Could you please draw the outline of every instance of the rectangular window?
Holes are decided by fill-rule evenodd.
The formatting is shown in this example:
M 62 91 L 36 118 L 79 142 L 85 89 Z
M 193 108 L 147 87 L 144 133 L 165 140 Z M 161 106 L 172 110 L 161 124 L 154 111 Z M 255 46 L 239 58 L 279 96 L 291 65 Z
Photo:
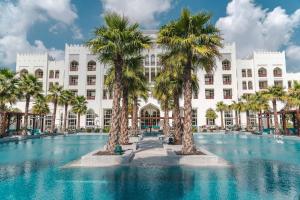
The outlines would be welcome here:
M 224 99 L 232 99 L 232 89 L 223 89 L 223 93 Z
M 205 98 L 208 99 L 214 99 L 214 90 L 212 89 L 206 89 L 205 92 Z
M 214 78 L 212 74 L 206 74 L 205 77 L 205 85 L 213 85 L 214 81 Z
M 149 79 L 150 75 L 150 68 L 147 68 L 146 66 L 145 71 L 145 77 L 148 83 L 149 81 L 150 83 L 150 77 Z
M 103 123 L 104 127 L 110 127 L 111 125 L 112 113 L 112 109 L 105 109 L 103 113 L 103 121 L 104 119 Z
M 197 109 L 193 109 L 192 112 L 192 126 L 197 126 Z
M 52 122 L 52 116 L 51 115 L 47 115 L 45 118 L 45 128 L 47 129 L 51 128 Z
M 87 99 L 90 100 L 94 100 L 95 98 L 96 91 L 94 90 L 87 90 Z
M 227 74 L 228 75 L 223 75 L 223 84 L 226 85 L 231 85 L 232 82 L 231 75 Z
M 268 85 L 268 82 L 266 81 L 259 81 L 259 89 L 267 89 Z
M 274 85 L 276 86 L 283 87 L 283 81 L 274 81 Z
M 207 119 L 207 124 L 208 126 L 212 126 L 215 125 L 215 120 L 213 119 Z
M 251 69 L 247 69 L 247 75 L 248 77 L 252 77 L 252 70 Z
M 253 89 L 253 85 L 252 81 L 248 81 L 248 89 L 251 90 Z
M 243 90 L 247 90 L 247 83 L 248 82 L 244 81 L 242 83 L 242 88 Z
M 51 70 L 49 72 L 49 78 L 54 78 L 54 72 L 55 71 Z
M 70 90 L 73 94 L 73 95 L 77 96 L 78 94 L 78 90 Z
M 290 89 L 292 86 L 292 81 L 288 81 L 288 88 Z
M 87 78 L 87 85 L 96 85 L 96 75 L 88 75 Z
M 78 85 L 78 76 L 76 75 L 73 75 L 69 76 L 69 85 L 74 85 L 72 86 Z
M 224 113 L 224 117 L 225 125 L 226 127 L 234 125 L 233 124 L 233 115 L 231 111 L 225 111 Z
M 153 68 L 149 68 L 151 69 L 151 82 L 154 82 L 155 80 L 155 68 L 151 67 Z
M 59 78 L 59 71 L 57 69 L 55 72 L 55 78 Z
M 246 70 L 244 69 L 242 69 L 242 77 L 246 77 Z

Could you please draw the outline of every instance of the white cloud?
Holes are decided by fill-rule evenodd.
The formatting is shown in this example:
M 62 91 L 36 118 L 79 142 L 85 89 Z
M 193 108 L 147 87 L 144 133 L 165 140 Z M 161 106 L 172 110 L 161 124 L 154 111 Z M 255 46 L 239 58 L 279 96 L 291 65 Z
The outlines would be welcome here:
M 167 11 L 171 8 L 171 4 L 172 0 L 101 0 L 105 12 L 109 11 L 113 11 L 126 16 L 133 22 L 137 22 L 144 26 L 145 27 L 154 27 L 158 25 L 159 24 L 159 20 L 157 18 L 158 15 L 163 13 Z
M 15 3 L 8 1 L 0 2 L 0 64 L 7 65 L 12 65 L 15 61 L 17 52 L 38 51 L 50 51 L 54 55 L 60 55 L 62 51 L 54 48 L 47 49 L 44 45 L 42 41 L 37 40 L 31 45 L 27 39 L 27 34 L 31 27 L 37 22 L 46 21 L 50 19 L 57 21 L 58 23 L 67 25 L 75 28 L 74 21 L 77 17 L 76 11 L 70 2 L 70 0 L 19 0 Z M 77 37 L 81 35 L 80 29 L 77 28 L 76 33 Z
M 81 32 L 80 28 L 78 26 L 74 25 L 71 27 L 71 29 L 73 33 L 73 37 L 72 35 L 73 39 L 77 39 L 78 40 L 83 39 L 83 34 Z
M 294 71 L 299 71 L 300 69 L 300 46 L 294 45 L 290 45 L 286 50 L 286 55 L 288 59 L 289 69 L 289 70 Z
M 218 20 L 216 25 L 221 31 L 226 41 L 231 42 L 236 42 L 239 57 L 243 57 L 247 56 L 253 52 L 253 50 L 258 49 L 277 50 L 281 48 L 285 45 L 289 45 L 293 33 L 300 23 L 300 8 L 290 15 L 289 16 L 283 8 L 277 7 L 272 10 L 267 10 L 255 5 L 254 1 L 250 0 L 232 0 L 227 7 L 227 16 L 223 17 Z

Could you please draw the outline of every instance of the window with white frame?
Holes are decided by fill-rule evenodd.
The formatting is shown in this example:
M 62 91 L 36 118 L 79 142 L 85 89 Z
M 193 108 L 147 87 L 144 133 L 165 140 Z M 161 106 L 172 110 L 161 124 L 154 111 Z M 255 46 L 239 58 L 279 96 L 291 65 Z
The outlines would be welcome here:
M 96 85 L 96 75 L 88 75 L 87 78 L 87 85 Z
M 93 61 L 89 61 L 87 65 L 87 70 L 90 71 L 96 71 L 96 62 L 92 60 Z
M 252 81 L 248 81 L 248 89 L 251 90 L 253 89 L 253 85 Z
M 151 56 L 151 66 L 155 66 L 155 55 L 153 53 Z
M 70 71 L 78 71 L 78 69 L 79 63 L 76 61 L 72 61 L 70 64 Z
M 95 118 L 96 116 L 94 111 L 93 110 L 89 110 L 86 115 L 86 127 L 94 127 L 95 123 Z
M 76 114 L 75 114 L 71 112 L 69 112 L 68 115 L 68 128 L 71 129 L 76 129 L 77 119 L 77 118 Z
M 192 112 L 192 126 L 197 126 L 197 109 L 193 109 Z
M 232 111 L 225 111 L 224 113 L 224 117 L 225 125 L 226 127 L 234 125 L 233 124 L 233 116 Z
M 222 63 L 222 69 L 228 71 L 226 70 L 231 70 L 231 62 L 230 61 L 226 59 L 226 61 L 225 59 Z
M 106 127 L 110 127 L 111 125 L 112 113 L 112 109 L 104 109 L 103 116 L 103 121 L 104 119 L 103 124 L 103 126 Z
M 52 115 L 48 115 L 46 116 L 45 117 L 45 129 L 47 129 L 51 128 L 52 122 Z

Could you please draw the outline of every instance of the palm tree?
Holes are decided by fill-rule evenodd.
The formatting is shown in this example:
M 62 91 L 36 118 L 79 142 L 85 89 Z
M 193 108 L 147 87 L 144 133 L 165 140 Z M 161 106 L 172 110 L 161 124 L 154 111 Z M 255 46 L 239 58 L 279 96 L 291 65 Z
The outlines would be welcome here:
M 19 94 L 24 98 L 25 98 L 25 107 L 24 120 L 24 124 L 23 128 L 26 130 L 28 126 L 28 114 L 31 97 L 35 97 L 39 96 L 42 92 L 42 84 L 34 75 L 30 74 L 25 74 L 20 77 L 20 78 L 18 90 Z
M 207 120 L 214 120 L 218 117 L 216 113 L 213 109 L 209 108 L 208 110 L 207 108 L 206 115 L 205 116 Z
M 266 98 L 272 102 L 272 105 L 274 117 L 275 133 L 276 134 L 280 134 L 278 118 L 277 107 L 277 101 L 284 101 L 286 93 L 283 88 L 284 87 L 278 86 L 271 86 L 273 87 L 269 87 L 266 91 L 263 91 L 263 94 L 265 97 Z
M 125 65 L 125 59 L 133 55 L 133 56 L 140 55 L 142 50 L 145 48 L 148 48 L 151 43 L 150 38 L 143 35 L 139 28 L 139 24 L 130 24 L 128 18 L 119 15 L 115 13 L 109 13 L 104 17 L 105 25 L 95 30 L 95 38 L 88 41 L 87 46 L 91 49 L 92 53 L 97 54 L 99 58 L 102 63 L 112 65 L 115 69 L 115 79 L 113 89 L 113 101 L 112 122 L 110 130 L 108 143 L 107 148 L 108 151 L 113 152 L 118 141 L 118 135 L 120 131 L 120 102 L 122 91 L 122 75 L 123 69 Z
M 239 101 L 238 102 L 234 101 L 233 100 L 232 107 L 235 112 L 235 122 L 236 126 L 240 128 L 241 126 L 241 117 L 240 115 L 244 108 L 244 106 L 243 102 Z
M 219 112 L 220 112 L 221 120 L 221 128 L 224 129 L 224 125 L 223 112 L 227 109 L 227 105 L 223 103 L 225 102 L 221 101 L 219 102 L 217 102 L 216 107 L 216 111 Z
M 258 119 L 259 123 L 259 130 L 263 129 L 262 128 L 262 112 L 264 111 L 268 111 L 269 109 L 269 105 L 267 97 L 266 99 L 262 92 L 256 92 L 256 93 L 250 96 L 252 106 L 252 110 L 259 113 Z
M 87 111 L 87 102 L 85 97 L 83 96 L 76 96 L 74 99 L 72 106 L 72 110 L 76 115 L 77 113 L 77 129 L 80 129 L 80 116 L 86 113 Z
M 68 110 L 68 106 L 72 104 L 74 100 L 75 97 L 73 92 L 69 90 L 63 90 L 61 93 L 60 97 L 59 95 L 58 103 L 63 106 L 64 106 L 64 112 L 63 131 L 66 131 L 67 117 Z
M 201 67 L 207 71 L 211 71 L 215 66 L 215 58 L 220 55 L 219 51 L 219 47 L 221 47 L 221 38 L 219 30 L 210 23 L 211 15 L 204 12 L 201 12 L 193 16 L 190 11 L 186 9 L 183 9 L 180 18 L 176 21 L 171 22 L 160 29 L 157 42 L 164 47 L 171 53 L 175 54 L 180 53 L 184 56 L 186 60 L 183 66 L 184 82 L 184 125 L 183 146 L 182 153 L 187 154 L 193 153 L 195 149 L 192 132 L 192 85 L 192 71 L 197 69 L 197 67 Z
M 49 93 L 47 97 L 48 101 L 52 102 L 53 106 L 53 111 L 51 127 L 51 131 L 54 132 L 55 126 L 56 117 L 57 107 L 59 100 L 60 97 L 63 91 L 63 87 L 58 85 L 54 85 L 49 89 Z
M 298 135 L 300 135 L 300 82 L 294 81 L 293 86 L 293 87 L 289 89 L 287 97 L 287 101 L 288 105 L 292 107 L 296 107 L 296 115 L 297 121 Z
M 11 104 L 15 103 L 18 97 L 18 92 L 17 88 L 18 80 L 15 76 L 15 73 L 9 69 L 3 68 L 4 69 L 0 69 L 0 111 L 4 111 L 6 107 L 6 104 Z
M 40 127 L 44 125 L 42 125 L 43 123 L 42 118 L 50 112 L 50 110 L 45 97 L 42 95 L 40 95 L 36 97 L 35 100 L 34 104 L 32 108 L 32 112 L 35 114 L 38 114 L 40 116 L 39 119 Z
M 164 135 L 167 136 L 169 132 L 169 111 L 171 107 L 172 93 L 172 87 L 169 74 L 167 71 L 162 71 L 155 79 L 155 83 L 153 89 L 153 96 L 159 100 L 161 104 L 161 106 L 164 111 L 163 130 Z

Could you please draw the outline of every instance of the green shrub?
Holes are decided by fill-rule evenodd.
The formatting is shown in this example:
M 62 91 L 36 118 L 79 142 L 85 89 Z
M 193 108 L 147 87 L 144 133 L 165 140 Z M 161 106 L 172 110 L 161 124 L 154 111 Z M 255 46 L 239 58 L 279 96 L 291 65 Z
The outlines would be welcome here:
M 108 133 L 110 131 L 110 127 L 104 127 L 103 129 L 103 133 Z
M 197 127 L 195 126 L 192 127 L 192 132 L 195 133 L 197 132 Z
M 100 132 L 100 128 L 96 128 L 95 127 L 94 132 L 99 133 Z
M 90 133 L 94 130 L 91 128 L 86 128 L 86 132 L 89 133 Z

